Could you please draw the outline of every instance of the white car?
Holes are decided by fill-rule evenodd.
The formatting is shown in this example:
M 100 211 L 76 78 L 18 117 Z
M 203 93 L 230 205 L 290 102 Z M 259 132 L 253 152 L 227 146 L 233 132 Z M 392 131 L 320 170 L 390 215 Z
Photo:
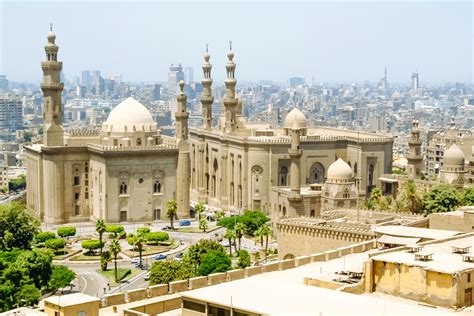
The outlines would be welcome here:
M 150 279 L 150 272 L 147 272 L 144 276 L 144 280 L 147 281 Z
M 140 262 L 140 258 L 138 257 L 134 257 L 136 258 L 132 258 L 131 262 L 134 264 L 139 264 Z

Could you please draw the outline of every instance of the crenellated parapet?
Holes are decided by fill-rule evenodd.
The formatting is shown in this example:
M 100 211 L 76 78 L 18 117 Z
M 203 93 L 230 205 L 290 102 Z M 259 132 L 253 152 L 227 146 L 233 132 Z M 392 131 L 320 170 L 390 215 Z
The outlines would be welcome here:
M 100 134 L 100 129 L 79 128 L 78 128 L 71 128 L 66 131 L 66 135 L 70 137 L 76 137 L 87 136 L 85 137 L 99 136 Z

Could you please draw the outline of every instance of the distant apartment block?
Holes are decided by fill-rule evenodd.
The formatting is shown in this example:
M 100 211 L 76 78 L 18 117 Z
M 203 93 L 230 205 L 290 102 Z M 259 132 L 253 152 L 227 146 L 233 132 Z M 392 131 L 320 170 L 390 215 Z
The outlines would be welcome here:
M 22 129 L 23 125 L 22 118 L 22 99 L 18 98 L 6 96 L 2 96 L 4 97 L 0 97 L 0 130 L 16 131 Z

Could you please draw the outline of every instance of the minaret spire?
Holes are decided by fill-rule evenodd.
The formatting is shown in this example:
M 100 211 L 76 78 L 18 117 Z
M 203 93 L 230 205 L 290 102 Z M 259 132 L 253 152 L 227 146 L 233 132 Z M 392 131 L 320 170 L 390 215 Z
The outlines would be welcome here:
M 62 112 L 62 104 L 61 95 L 64 85 L 60 81 L 60 74 L 62 67 L 62 62 L 57 62 L 57 56 L 59 48 L 55 43 L 56 36 L 52 31 L 52 23 L 50 23 L 50 31 L 47 36 L 48 42 L 45 48 L 46 60 L 41 63 L 44 76 L 41 85 L 44 97 L 44 108 L 43 112 L 44 120 L 44 144 L 46 147 L 53 146 L 63 146 L 63 141 Z
M 177 112 L 175 112 L 176 124 L 176 133 L 178 152 L 178 158 L 176 175 L 177 179 L 177 184 L 176 197 L 178 218 L 188 218 L 190 215 L 189 211 L 190 209 L 190 187 L 189 183 L 190 175 L 190 156 L 188 136 L 188 122 L 189 112 L 187 112 L 186 107 L 187 97 L 184 92 L 185 83 L 182 79 L 179 83 L 179 91 L 177 95 Z
M 232 49 L 232 41 L 229 41 L 229 47 L 230 49 L 227 55 L 228 59 L 226 66 L 227 78 L 225 79 L 226 93 L 223 99 L 223 101 L 225 108 L 225 116 L 224 133 L 234 133 L 236 128 L 236 108 L 238 100 L 236 99 L 235 94 L 236 79 L 235 78 L 235 70 L 236 66 L 233 60 L 234 56 Z
M 408 143 L 409 147 L 409 151 L 407 157 L 408 164 L 407 165 L 407 171 L 409 176 L 415 179 L 420 179 L 422 174 L 422 167 L 423 157 L 421 153 L 421 148 L 422 142 L 420 137 L 419 120 L 413 120 L 412 125 L 411 133 L 411 137 Z
M 208 44 L 206 44 L 206 52 L 204 56 L 205 61 L 202 67 L 203 71 L 204 77 L 202 81 L 203 87 L 203 92 L 201 96 L 202 112 L 203 121 L 202 122 L 202 128 L 208 130 L 212 129 L 212 105 L 214 101 L 214 97 L 212 95 L 212 85 L 213 79 L 212 81 L 211 74 L 212 66 L 209 62 L 210 56 L 208 52 Z

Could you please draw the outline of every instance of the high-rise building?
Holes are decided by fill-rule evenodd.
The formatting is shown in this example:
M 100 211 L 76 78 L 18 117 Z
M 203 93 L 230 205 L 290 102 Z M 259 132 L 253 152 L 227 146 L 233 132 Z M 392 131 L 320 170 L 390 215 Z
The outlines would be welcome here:
M 3 130 L 16 131 L 22 129 L 23 125 L 22 118 L 22 101 L 20 98 L 5 96 L 0 98 L 0 129 Z
M 184 74 L 183 69 L 181 65 L 175 66 L 172 64 L 169 69 L 168 80 L 168 90 L 173 93 L 177 91 L 177 88 L 179 81 L 184 80 Z
M 153 88 L 152 99 L 153 101 L 157 101 L 160 100 L 161 96 L 161 84 L 155 84 Z
M 94 85 L 100 84 L 101 75 L 99 70 L 92 70 L 90 71 L 91 77 L 91 84 Z
M 2 92 L 7 91 L 9 87 L 9 83 L 6 77 L 6 75 L 0 75 L 0 92 Z
M 305 79 L 301 77 L 293 77 L 289 79 L 289 84 L 291 88 L 294 88 L 298 86 L 298 85 L 302 85 L 305 84 Z
M 89 87 L 92 83 L 91 75 L 89 70 L 83 70 L 81 73 L 81 80 L 82 86 Z
M 113 80 L 114 80 L 115 83 L 120 84 L 122 81 L 122 74 L 110 74 L 108 78 L 108 79 Z
M 418 72 L 416 72 L 412 74 L 411 79 L 411 90 L 413 91 L 417 91 L 419 88 L 419 76 Z
M 191 67 L 185 67 L 184 70 L 184 80 L 186 84 L 188 84 L 192 82 L 194 82 L 193 77 L 193 68 Z

